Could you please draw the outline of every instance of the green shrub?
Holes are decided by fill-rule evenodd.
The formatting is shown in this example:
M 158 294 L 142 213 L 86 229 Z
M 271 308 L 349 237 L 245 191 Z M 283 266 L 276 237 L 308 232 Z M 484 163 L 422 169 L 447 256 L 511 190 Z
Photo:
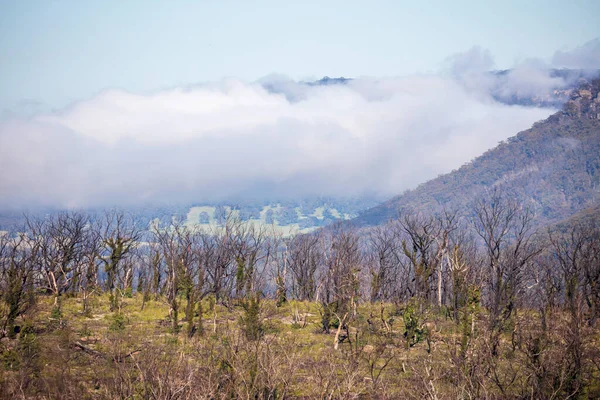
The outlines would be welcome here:
M 260 312 L 260 293 L 258 293 L 248 295 L 241 303 L 243 310 L 243 314 L 240 321 L 243 332 L 248 340 L 253 341 L 260 339 L 264 333 L 264 329 Z
M 19 351 L 22 366 L 30 377 L 38 377 L 41 370 L 40 359 L 40 346 L 37 335 L 33 326 L 31 323 L 25 323 L 20 333 L 19 340 Z
M 19 370 L 20 366 L 21 366 L 19 354 L 16 349 L 4 349 L 0 354 L 0 359 L 2 366 L 5 370 L 10 370 L 14 371 Z
M 427 337 L 427 328 L 421 327 L 421 314 L 419 311 L 419 304 L 414 301 L 410 301 L 403 310 L 403 319 L 405 327 L 404 336 L 406 340 L 406 349 L 412 347 Z
M 111 322 L 109 326 L 109 331 L 116 332 L 121 332 L 125 330 L 126 320 L 125 316 L 121 313 L 116 313 L 111 317 Z

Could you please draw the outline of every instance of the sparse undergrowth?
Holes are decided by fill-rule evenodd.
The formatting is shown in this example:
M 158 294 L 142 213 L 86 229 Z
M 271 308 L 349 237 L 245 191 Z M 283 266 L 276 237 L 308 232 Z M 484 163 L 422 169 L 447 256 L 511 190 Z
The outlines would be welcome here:
M 453 211 L 431 216 L 406 213 L 363 236 L 341 224 L 321 232 L 284 239 L 229 218 L 222 230 L 207 232 L 190 230 L 178 221 L 144 230 L 126 214 L 111 210 L 100 219 L 74 211 L 28 221 L 27 228 L 0 237 L 0 398 L 126 399 L 418 398 L 441 399 L 600 398 L 600 358 L 598 322 L 600 315 L 600 231 L 594 220 L 584 221 L 565 231 L 532 231 L 533 212 L 498 190 L 476 201 L 471 222 Z
M 568 360 L 561 352 L 569 322 L 562 313 L 556 312 L 549 322 L 553 329 L 541 332 L 536 312 L 524 311 L 512 321 L 511 328 L 500 332 L 497 358 L 490 355 L 490 334 L 484 327 L 488 317 L 482 310 L 473 315 L 475 329 L 466 333 L 463 324 L 454 322 L 445 311 L 419 307 L 417 303 L 402 305 L 371 303 L 361 304 L 340 330 L 332 327 L 329 333 L 323 333 L 321 304 L 292 301 L 278 308 L 273 300 L 262 299 L 259 303 L 239 301 L 226 307 L 207 297 L 202 303 L 204 331 L 190 337 L 182 330 L 173 335 L 167 299 L 146 301 L 142 310 L 143 294 L 122 299 L 121 312 L 111 312 L 109 294 L 93 297 L 93 313 L 82 312 L 82 298 L 64 298 L 59 322 L 54 319 L 51 297 L 38 296 L 34 307 L 15 323 L 19 332 L 13 339 L 5 338 L 1 341 L 0 398 L 45 398 L 133 399 L 286 398 L 525 398 L 535 383 L 555 388 L 558 398 L 568 383 Z M 585 396 L 594 397 L 600 393 L 598 363 L 600 351 L 597 332 L 589 331 L 583 357 L 586 388 Z

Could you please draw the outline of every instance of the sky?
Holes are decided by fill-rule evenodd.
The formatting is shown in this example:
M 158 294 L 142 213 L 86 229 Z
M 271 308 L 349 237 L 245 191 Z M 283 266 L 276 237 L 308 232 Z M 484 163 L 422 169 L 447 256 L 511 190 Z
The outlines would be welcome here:
M 375 196 L 383 200 L 458 167 L 557 110 L 502 104 L 514 95 L 544 95 L 569 83 L 548 74 L 550 66 L 600 70 L 600 3 L 593 1 L 553 2 L 429 2 L 425 7 L 416 2 L 278 2 L 128 1 L 124 2 L 0 1 L 0 210 L 29 206 L 78 207 L 214 201 L 225 201 L 234 197 Z M 354 77 L 348 85 L 308 86 L 298 82 L 320 78 L 324 75 Z M 488 70 L 511 68 L 507 76 L 489 76 Z
M 447 56 L 479 45 L 493 53 L 496 68 L 508 68 L 517 62 L 532 57 L 547 59 L 557 50 L 572 49 L 600 36 L 600 2 L 593 0 L 460 1 L 433 0 L 427 2 L 394 0 L 386 1 L 266 1 L 191 1 L 187 0 L 157 1 L 137 0 L 117 1 L 0 0 L 0 110 L 61 108 L 71 102 L 88 98 L 109 87 L 138 92 L 148 92 L 182 85 L 215 81 L 229 76 L 250 82 L 273 73 L 283 74 L 295 79 L 312 79 L 324 76 L 377 77 L 401 76 L 436 71 Z

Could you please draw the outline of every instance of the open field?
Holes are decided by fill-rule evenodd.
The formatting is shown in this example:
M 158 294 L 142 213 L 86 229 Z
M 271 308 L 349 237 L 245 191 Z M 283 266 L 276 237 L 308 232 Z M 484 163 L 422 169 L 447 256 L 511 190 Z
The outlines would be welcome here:
M 288 223 L 281 221 L 279 217 L 285 208 L 280 203 L 262 206 L 257 218 L 253 217 L 244 219 L 245 222 L 252 224 L 259 228 L 263 228 L 270 232 L 288 237 L 298 234 L 309 233 L 319 228 L 318 223 L 310 226 L 301 226 L 300 221 L 306 220 L 312 217 L 321 223 L 325 220 L 325 210 L 334 218 L 338 220 L 349 220 L 357 215 L 342 213 L 335 208 L 322 206 L 315 208 L 313 212 L 305 215 L 300 207 L 294 207 L 297 222 L 293 223 Z M 224 216 L 219 217 L 217 206 L 195 206 L 190 208 L 186 216 L 185 223 L 188 227 L 207 231 L 223 224 Z M 223 207 L 223 215 L 227 215 L 236 218 L 240 218 L 240 211 L 229 206 Z

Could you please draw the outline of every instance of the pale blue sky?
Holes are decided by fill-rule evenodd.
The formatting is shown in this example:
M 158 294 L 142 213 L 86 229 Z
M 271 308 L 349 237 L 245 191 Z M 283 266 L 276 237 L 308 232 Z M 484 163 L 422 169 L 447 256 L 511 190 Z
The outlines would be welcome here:
M 600 1 L 591 0 L 563 1 L 428 1 L 235 1 L 102 1 L 0 0 L 0 116 L 9 110 L 18 111 L 62 107 L 72 101 L 87 98 L 106 88 L 119 88 L 136 92 L 146 92 L 162 88 L 234 77 L 250 81 L 272 73 L 280 73 L 296 79 L 330 76 L 394 76 L 437 71 L 447 56 L 477 45 L 490 50 L 498 68 L 507 68 L 523 58 L 536 57 L 548 60 L 556 50 L 574 48 L 600 36 Z

